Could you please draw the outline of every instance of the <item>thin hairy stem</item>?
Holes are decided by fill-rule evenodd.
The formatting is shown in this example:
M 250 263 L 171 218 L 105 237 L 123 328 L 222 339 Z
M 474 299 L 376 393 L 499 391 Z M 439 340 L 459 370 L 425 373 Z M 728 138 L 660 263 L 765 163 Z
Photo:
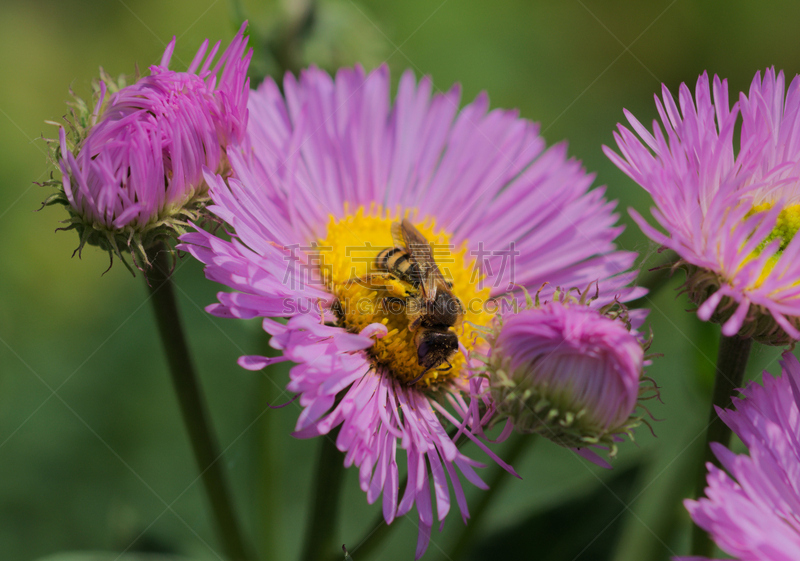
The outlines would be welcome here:
M 203 483 L 208 497 L 217 531 L 226 556 L 230 561 L 250 561 L 235 514 L 230 493 L 225 481 L 218 445 L 211 429 L 206 404 L 193 365 L 183 331 L 171 278 L 172 263 L 170 253 L 160 244 L 148 251 L 148 259 L 151 264 L 145 275 L 170 372 L 184 422 Z

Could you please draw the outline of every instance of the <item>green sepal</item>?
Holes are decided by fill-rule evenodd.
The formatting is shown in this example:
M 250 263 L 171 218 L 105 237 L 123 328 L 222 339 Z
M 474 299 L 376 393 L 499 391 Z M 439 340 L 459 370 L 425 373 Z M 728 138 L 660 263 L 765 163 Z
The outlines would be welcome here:
M 642 413 L 650 414 L 641 402 L 650 399 L 660 399 L 659 388 L 653 379 L 640 372 L 639 400 L 633 413 L 621 425 L 608 429 L 598 426 L 589 419 L 586 408 L 576 409 L 575 404 L 566 401 L 560 402 L 547 392 L 547 388 L 535 388 L 529 378 L 510 371 L 510 360 L 491 351 L 481 356 L 473 370 L 473 375 L 485 377 L 490 381 L 490 388 L 497 411 L 493 424 L 512 418 L 517 432 L 539 434 L 564 447 L 575 448 L 597 445 L 608 447 L 610 459 L 616 456 L 619 438 L 624 436 L 633 441 L 634 429 L 644 423 L 652 429 Z M 551 300 L 566 304 L 587 306 L 599 297 L 599 289 L 593 281 L 585 289 L 556 287 Z M 624 324 L 629 332 L 632 328 L 627 306 L 615 300 L 597 310 L 600 314 Z M 540 308 L 549 303 L 541 299 L 540 294 L 547 282 L 536 293 L 533 299 L 524 288 L 525 304 L 523 308 L 514 296 L 508 299 L 509 308 L 516 314 L 522 309 Z M 481 331 L 479 335 L 494 349 L 503 327 L 503 314 L 497 314 L 488 330 Z M 652 331 L 647 339 L 639 337 L 639 343 L 646 352 L 652 342 Z M 653 355 L 646 355 L 646 361 Z
M 765 345 L 776 346 L 787 346 L 795 342 L 775 320 L 769 310 L 762 306 L 751 302 L 745 319 L 737 335 L 742 338 L 751 338 Z M 691 301 L 699 307 L 724 284 L 729 283 L 715 272 L 698 267 L 683 260 L 679 260 L 672 266 L 673 272 L 678 269 L 684 270 L 686 274 L 686 280 L 680 289 L 680 293 L 686 293 Z M 723 324 L 732 317 L 739 305 L 735 299 L 725 295 L 720 301 L 711 316 L 710 321 L 719 324 Z M 800 317 L 785 316 L 786 321 L 800 331 Z
M 205 209 L 210 200 L 207 193 L 207 185 L 198 187 L 196 194 L 182 205 L 164 209 L 161 215 L 145 224 L 130 225 L 116 229 L 105 224 L 88 220 L 70 204 L 62 180 L 55 178 L 52 170 L 49 179 L 39 185 L 55 189 L 43 202 L 42 208 L 55 205 L 63 205 L 67 210 L 69 217 L 58 230 L 77 230 L 79 243 L 73 254 L 80 256 L 84 247 L 88 245 L 107 251 L 112 265 L 116 256 L 135 277 L 135 269 L 143 271 L 149 268 L 148 250 L 161 243 L 170 251 L 174 262 L 176 257 L 175 242 L 179 236 L 191 230 L 193 224 L 202 224 L 208 217 Z M 95 80 L 92 85 L 93 93 L 91 105 L 70 90 L 73 100 L 69 102 L 70 112 L 64 119 L 66 126 L 66 146 L 76 157 L 89 132 L 102 116 L 110 97 L 128 84 L 128 79 L 123 75 L 115 79 L 108 75 L 101 67 L 99 80 Z M 59 140 L 45 138 L 50 150 L 49 158 L 55 171 L 61 173 L 59 162 L 63 157 Z M 107 93 L 96 114 L 94 111 L 102 92 L 101 83 L 105 85 Z M 139 80 L 139 72 L 137 68 L 133 81 Z M 49 124 L 61 127 L 59 123 L 48 121 Z

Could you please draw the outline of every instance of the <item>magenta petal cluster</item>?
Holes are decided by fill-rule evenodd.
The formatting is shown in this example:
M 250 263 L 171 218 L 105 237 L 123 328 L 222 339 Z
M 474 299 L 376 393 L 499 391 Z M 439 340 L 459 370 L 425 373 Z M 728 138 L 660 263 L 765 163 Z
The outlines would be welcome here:
M 795 356 L 788 352 L 783 355 L 781 377 L 774 378 L 764 371 L 763 386 L 752 381 L 743 392 L 743 398 L 734 400 L 735 409 L 718 411 L 720 417 L 742 440 L 749 450 L 749 455 L 737 455 L 718 443 L 711 444 L 725 471 L 721 470 L 709 463 L 708 485 L 704 497 L 696 501 L 687 500 L 685 504 L 694 522 L 709 533 L 720 548 L 728 554 L 743 561 L 788 561 L 800 559 L 800 396 L 800 363 Z
M 264 327 L 273 336 L 271 345 L 284 351 L 284 358 L 299 364 L 293 368 L 287 390 L 300 395 L 300 404 L 304 408 L 298 419 L 295 436 L 305 438 L 326 434 L 336 427 L 340 427 L 336 441 L 337 447 L 346 453 L 344 464 L 359 466 L 361 486 L 371 504 L 383 494 L 382 506 L 387 524 L 410 511 L 416 502 L 420 523 L 419 557 L 427 544 L 434 521 L 431 499 L 431 486 L 435 492 L 435 513 L 441 521 L 449 511 L 451 500 L 448 490 L 448 478 L 452 486 L 456 501 L 466 520 L 467 510 L 465 495 L 457 474 L 461 474 L 470 482 L 482 489 L 488 488 L 472 468 L 484 466 L 460 452 L 443 427 L 438 411 L 455 420 L 447 411 L 422 393 L 392 377 L 370 371 L 361 352 L 372 345 L 371 333 L 350 334 L 338 327 L 325 325 L 308 315 L 293 317 L 286 326 L 265 320 Z M 399 494 L 398 440 L 402 442 L 407 460 L 408 480 L 401 498 Z M 450 399 L 460 420 L 467 416 L 467 404 L 456 394 L 450 394 Z M 348 388 L 341 401 L 334 405 L 339 388 Z M 240 365 L 251 368 L 252 357 L 240 359 Z
M 207 173 L 213 212 L 228 224 L 234 238 L 227 240 L 200 230 L 183 236 L 181 247 L 206 264 L 206 276 L 237 291 L 222 293 L 208 311 L 218 316 L 242 318 L 264 317 L 263 326 L 285 359 L 293 362 L 288 389 L 299 394 L 300 413 L 295 435 L 304 438 L 327 434 L 339 427 L 336 444 L 345 455 L 345 464 L 358 467 L 360 484 L 371 503 L 381 497 L 387 522 L 417 506 L 420 529 L 417 558 L 425 551 L 435 519 L 443 522 L 451 507 L 450 485 L 464 520 L 469 514 L 459 477 L 484 488 L 473 468 L 478 464 L 455 447 L 446 427 L 457 427 L 491 455 L 485 444 L 472 433 L 487 420 L 465 401 L 470 385 L 468 369 L 452 371 L 433 393 L 402 380 L 370 354 L 371 347 L 388 334 L 386 326 L 378 322 L 358 331 L 346 329 L 340 304 L 324 282 L 312 282 L 315 244 L 327 238 L 332 224 L 346 223 L 351 230 L 365 221 L 411 213 L 419 222 L 432 221 L 477 261 L 482 281 L 498 295 L 516 286 L 539 287 L 544 281 L 573 285 L 599 281 L 600 287 L 627 300 L 639 294 L 628 286 L 635 254 L 616 250 L 613 242 L 619 231 L 613 209 L 577 162 L 567 159 L 564 144 L 547 149 L 536 124 L 519 118 L 514 111 L 491 110 L 484 94 L 460 110 L 459 88 L 435 96 L 430 78 L 417 82 L 410 71 L 402 76 L 395 101 L 391 102 L 389 70 L 384 66 L 368 74 L 361 68 L 340 70 L 334 78 L 315 68 L 303 71 L 298 79 L 287 74 L 282 90 L 269 78 L 250 94 L 248 134 L 240 148 L 228 150 L 233 175 L 227 179 Z M 241 366 L 257 370 L 276 360 L 253 356 L 241 358 Z M 406 463 L 410 479 L 401 493 L 398 475 Z M 515 263 L 509 264 L 509 253 L 492 252 L 513 243 Z
M 613 307 L 605 311 L 596 309 L 568 295 L 525 309 L 503 313 L 496 320 L 485 365 L 479 369 L 488 375 L 488 385 L 500 418 L 509 417 L 519 432 L 540 434 L 563 446 L 579 449 L 600 445 L 615 451 L 615 443 L 621 434 L 629 434 L 642 420 L 634 414 L 641 392 L 654 389 L 652 385 L 641 386 L 645 361 L 644 342 L 628 321 L 623 309 Z M 583 454 L 600 465 L 608 465 L 588 449 Z
M 121 243 L 145 232 L 162 230 L 172 222 L 194 217 L 191 213 L 206 196 L 203 168 L 220 173 L 227 169 L 226 146 L 243 139 L 246 125 L 249 84 L 246 74 L 252 52 L 245 53 L 247 40 L 244 36 L 245 23 L 215 64 L 220 42 L 209 49 L 209 41 L 205 40 L 185 73 L 168 69 L 175 45 L 174 37 L 167 48 L 159 65 L 150 66 L 150 74 L 114 92 L 108 91 L 106 81 L 101 81 L 98 101 L 90 118 L 92 125 L 70 150 L 65 129 L 60 130 L 60 165 L 64 195 L 68 203 L 75 227 L 81 230 L 82 242 Z
M 621 124 L 615 136 L 621 156 L 604 147 L 606 154 L 622 170 L 651 194 L 656 206 L 651 212 L 664 232 L 650 226 L 641 216 L 631 210 L 634 219 L 651 239 L 676 252 L 689 274 L 686 288 L 697 305 L 700 319 L 721 322 L 724 335 L 752 336 L 765 343 L 780 345 L 800 337 L 800 289 L 800 241 L 794 235 L 798 229 L 800 166 L 800 77 L 796 77 L 786 91 L 783 73 L 768 69 L 762 78 L 757 72 L 748 93 L 742 93 L 732 107 L 729 102 L 727 82 L 715 76 L 712 85 L 705 73 L 698 79 L 694 94 L 682 83 L 677 104 L 665 86 L 662 100 L 655 98 L 661 125 L 654 121 L 652 133 L 630 113 L 625 113 L 635 134 Z

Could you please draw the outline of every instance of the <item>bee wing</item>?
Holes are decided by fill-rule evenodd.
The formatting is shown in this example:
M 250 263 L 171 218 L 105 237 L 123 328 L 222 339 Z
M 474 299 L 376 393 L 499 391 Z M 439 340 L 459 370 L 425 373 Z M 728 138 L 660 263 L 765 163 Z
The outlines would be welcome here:
M 424 279 L 425 277 L 423 264 L 420 264 L 414 254 L 414 249 L 419 246 L 419 239 L 426 243 L 425 238 L 409 223 L 408 223 L 416 232 L 416 239 L 413 235 L 409 236 L 400 222 L 395 221 L 391 225 L 391 235 L 393 240 L 394 246 L 407 252 L 410 262 L 418 265 L 421 274 L 419 278 Z M 425 292 L 425 288 L 423 283 L 422 289 L 424 297 Z M 407 222 L 405 219 L 403 222 Z
M 433 278 L 433 282 L 438 289 L 448 292 L 452 294 L 452 292 L 448 283 L 445 278 L 444 278 L 438 265 L 434 262 L 433 272 L 432 276 Z
M 420 270 L 422 294 L 426 301 L 433 302 L 436 296 L 437 288 L 441 286 L 446 287 L 446 284 L 433 257 L 432 247 L 429 242 L 408 219 L 403 219 L 402 224 L 394 223 L 392 230 L 394 235 L 396 229 L 402 238 L 403 244 Z
M 398 222 L 393 222 L 391 225 L 391 234 L 395 247 L 403 249 L 407 249 L 407 242 L 400 223 Z

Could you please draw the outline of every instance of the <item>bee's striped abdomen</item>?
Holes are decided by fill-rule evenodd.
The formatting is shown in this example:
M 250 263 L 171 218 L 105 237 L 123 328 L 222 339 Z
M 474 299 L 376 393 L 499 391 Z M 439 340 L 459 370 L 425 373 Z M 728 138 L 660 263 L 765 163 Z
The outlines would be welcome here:
M 379 269 L 384 270 L 392 274 L 418 288 L 421 283 L 421 276 L 418 264 L 412 260 L 410 255 L 406 250 L 396 247 L 391 247 L 381 251 L 376 258 L 376 265 Z
M 383 250 L 377 255 L 376 260 L 377 269 L 389 271 L 390 270 L 390 266 L 388 262 L 390 258 L 398 253 L 405 252 L 400 248 L 395 247 L 391 247 Z

